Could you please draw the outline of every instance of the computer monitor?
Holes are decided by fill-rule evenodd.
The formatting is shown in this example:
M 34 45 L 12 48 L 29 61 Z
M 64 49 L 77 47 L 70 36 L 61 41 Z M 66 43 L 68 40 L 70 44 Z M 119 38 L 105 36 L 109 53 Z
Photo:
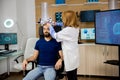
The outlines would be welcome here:
M 95 42 L 96 44 L 107 45 L 114 46 L 118 46 L 118 57 L 120 60 L 120 55 L 119 57 L 120 51 L 120 9 L 116 9 L 112 10 L 108 10 L 96 13 L 95 22 L 95 31 L 96 29 L 95 34 L 95 38 L 96 36 Z M 119 60 L 117 62 L 119 65 Z M 114 55 L 114 52 L 113 53 Z M 108 64 L 108 61 L 107 62 Z
M 99 10 L 86 10 L 84 11 L 80 11 L 80 21 L 83 22 L 94 22 L 95 20 L 95 13 L 101 11 Z
M 94 42 L 95 38 L 95 28 L 81 28 L 80 31 L 80 41 L 83 42 Z
M 95 33 L 96 31 L 95 36 L 96 37 L 95 42 L 96 44 L 109 45 L 113 45 L 120 46 L 120 9 L 115 9 L 113 10 L 109 10 L 98 12 L 96 14 L 95 21 L 96 19 L 95 24 L 95 31 L 96 29 Z
M 5 50 L 9 50 L 9 45 L 17 44 L 17 33 L 0 33 L 0 45 L 5 45 Z
M 62 22 L 62 12 L 56 12 L 55 15 L 56 22 Z

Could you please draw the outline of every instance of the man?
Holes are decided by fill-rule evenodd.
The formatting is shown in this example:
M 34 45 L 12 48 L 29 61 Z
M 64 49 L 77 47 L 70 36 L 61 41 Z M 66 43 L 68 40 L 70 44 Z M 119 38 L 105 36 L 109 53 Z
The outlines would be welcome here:
M 57 70 L 61 68 L 62 64 L 63 57 L 61 49 L 60 43 L 56 42 L 56 40 L 51 37 L 49 32 L 49 28 L 45 23 L 43 26 L 43 30 L 44 38 L 40 39 L 36 42 L 35 49 L 33 56 L 32 56 L 29 58 L 24 60 L 22 66 L 23 66 L 23 70 L 25 70 L 27 65 L 29 61 L 33 61 L 37 59 L 38 66 L 27 74 L 23 80 L 34 80 L 38 79 L 41 75 L 44 75 L 45 80 L 55 80 L 56 74 L 55 68 Z M 59 51 L 60 58 L 58 59 L 57 60 L 58 54 Z

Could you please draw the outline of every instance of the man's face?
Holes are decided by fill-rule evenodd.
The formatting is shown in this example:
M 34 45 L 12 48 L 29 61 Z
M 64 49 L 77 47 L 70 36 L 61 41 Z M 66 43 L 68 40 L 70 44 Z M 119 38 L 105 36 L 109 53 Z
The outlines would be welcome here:
M 50 37 L 49 27 L 46 25 L 43 26 L 43 31 L 44 37 Z

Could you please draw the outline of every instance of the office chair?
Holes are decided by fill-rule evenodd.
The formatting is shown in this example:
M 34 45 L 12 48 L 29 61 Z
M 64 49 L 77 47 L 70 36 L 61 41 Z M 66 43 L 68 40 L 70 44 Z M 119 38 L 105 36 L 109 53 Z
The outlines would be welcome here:
M 15 60 L 17 63 L 14 67 L 15 69 L 22 70 L 22 63 L 18 62 L 18 58 L 22 56 L 24 56 L 24 59 L 30 57 L 33 53 L 35 44 L 38 39 L 39 38 L 31 38 L 27 40 L 27 42 L 24 55 L 22 55 L 18 56 Z M 28 64 L 26 69 L 27 71 L 25 71 L 23 75 L 25 76 L 27 73 L 28 70 L 29 71 L 35 68 L 37 64 L 37 61 L 33 62 Z M 61 74 L 64 70 L 64 66 L 61 68 L 62 69 L 55 71 L 57 72 L 56 79 L 54 80 L 58 80 L 63 78 L 64 76 L 65 75 Z M 43 35 L 43 29 L 42 26 L 39 30 L 40 34 L 39 32 L 40 38 L 44 38 Z M 44 77 L 42 77 L 38 80 L 44 80 Z M 64 65 L 64 63 L 62 64 Z M 60 28 L 59 27 L 59 29 L 60 29 Z M 57 28 L 57 30 L 58 30 L 58 29 Z M 29 53 L 31 54 L 28 54 Z
M 23 55 L 21 55 L 14 59 L 14 62 L 15 60 L 17 64 L 14 65 L 14 68 L 21 71 L 23 70 L 22 67 L 22 62 L 19 62 L 18 59 L 23 56 L 24 56 L 24 60 L 25 59 L 31 56 L 32 56 L 33 52 L 34 52 L 34 48 L 35 44 L 38 39 L 39 38 L 29 38 L 27 41 L 25 51 Z M 25 76 L 30 70 L 34 69 L 37 65 L 37 61 L 36 61 L 29 63 L 27 66 L 26 71 L 23 72 L 23 76 Z M 57 75 L 56 74 L 56 79 L 54 80 L 58 80 L 63 78 L 64 76 L 65 75 L 61 74 L 64 70 L 64 66 L 61 68 L 61 69 L 56 71 Z M 39 80 L 44 80 L 44 77 L 43 76 L 38 79 Z M 64 65 L 64 63 L 62 64 Z M 58 57 L 59 57 L 59 56 L 58 55 Z
M 22 67 L 22 62 L 20 62 L 17 60 L 21 57 L 24 57 L 24 59 L 29 58 L 31 55 L 32 57 L 32 55 L 34 52 L 34 47 L 36 43 L 36 41 L 40 38 L 29 38 L 27 41 L 24 54 L 19 56 L 13 60 L 16 61 L 17 64 L 14 65 L 14 68 L 21 71 L 23 70 Z M 23 75 L 25 76 L 27 71 L 28 71 L 34 68 L 34 63 L 30 63 L 27 65 L 26 72 L 24 72 Z
M 39 36 L 40 38 L 44 38 L 43 33 L 43 26 L 40 26 L 39 29 Z M 62 28 L 63 27 L 59 25 L 55 25 L 54 28 L 56 32 L 59 32 Z

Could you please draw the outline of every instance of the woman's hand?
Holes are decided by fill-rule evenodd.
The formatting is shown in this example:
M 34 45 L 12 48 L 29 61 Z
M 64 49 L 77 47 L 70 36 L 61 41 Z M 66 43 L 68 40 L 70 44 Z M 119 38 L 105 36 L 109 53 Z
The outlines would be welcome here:
M 50 26 L 48 27 L 53 26 L 53 28 L 56 24 L 56 22 L 52 21 L 54 22 L 49 23 L 51 22 L 47 22 L 47 26 Z

